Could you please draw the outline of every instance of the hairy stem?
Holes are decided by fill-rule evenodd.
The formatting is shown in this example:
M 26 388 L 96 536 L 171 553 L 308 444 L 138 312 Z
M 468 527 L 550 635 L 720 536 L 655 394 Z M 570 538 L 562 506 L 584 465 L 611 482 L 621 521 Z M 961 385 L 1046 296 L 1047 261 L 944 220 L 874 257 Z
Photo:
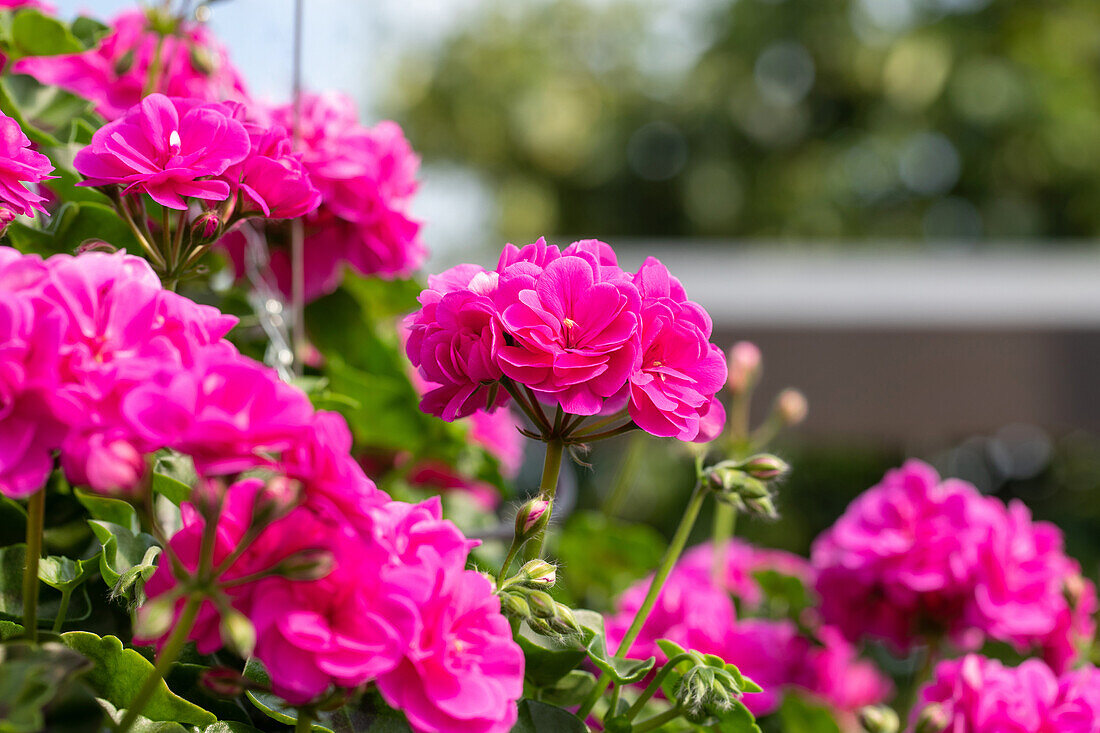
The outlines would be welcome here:
M 546 451 L 543 470 L 539 488 L 539 497 L 551 502 L 551 512 L 556 491 L 562 460 L 564 444 L 560 438 L 554 438 L 546 442 Z M 525 556 L 529 559 L 533 559 L 541 557 L 548 522 L 527 544 Z
M 653 679 L 639 697 L 626 712 L 625 716 L 627 720 L 633 720 L 641 711 L 650 698 L 659 690 L 664 680 L 673 669 L 679 664 L 684 661 L 692 658 L 691 653 L 683 653 L 672 658 L 660 669 Z
M 39 589 L 38 570 L 40 557 L 42 553 L 45 505 L 45 487 L 29 497 L 27 518 L 25 568 L 23 583 L 24 631 L 28 639 L 33 643 L 37 641 L 37 612 Z

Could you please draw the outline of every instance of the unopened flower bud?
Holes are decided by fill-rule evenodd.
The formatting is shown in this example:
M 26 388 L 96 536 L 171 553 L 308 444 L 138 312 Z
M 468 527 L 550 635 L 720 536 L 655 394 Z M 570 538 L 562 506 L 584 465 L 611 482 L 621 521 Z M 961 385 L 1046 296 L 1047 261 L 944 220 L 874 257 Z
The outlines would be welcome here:
M 63 452 L 62 461 L 67 476 L 73 483 L 84 484 L 97 493 L 116 495 L 134 494 L 148 470 L 143 455 L 131 442 L 101 434 L 92 434 L 67 441 Z
M 789 465 L 784 461 L 776 456 L 769 454 L 759 454 L 749 458 L 740 465 L 741 469 L 754 478 L 762 480 L 770 480 L 780 477 L 789 471 Z
M 776 413 L 784 425 L 791 426 L 797 425 L 804 421 L 808 413 L 808 404 L 804 395 L 796 389 L 789 388 L 782 391 L 776 398 Z
M 885 705 L 863 707 L 859 712 L 859 722 L 867 733 L 898 733 L 900 726 L 900 721 L 897 713 Z
M 220 216 L 215 212 L 211 211 L 206 211 L 193 220 L 191 225 L 193 233 L 198 237 L 202 239 L 211 239 L 216 233 L 221 224 Z
M 548 621 L 552 628 L 559 633 L 564 634 L 574 634 L 580 631 L 579 625 L 571 609 L 563 604 L 559 603 L 555 605 L 555 616 Z
M 240 673 L 235 670 L 224 667 L 218 667 L 204 670 L 200 677 L 200 682 L 203 687 L 220 697 L 232 698 L 238 696 L 249 687 Z
M 532 630 L 539 634 L 546 636 L 558 636 L 559 632 L 549 624 L 550 623 L 543 619 L 535 617 L 529 617 L 526 621 Z
M 135 53 L 134 49 L 130 49 L 117 59 L 114 65 L 114 71 L 117 76 L 124 76 L 133 68 L 135 57 Z
M 4 232 L 12 221 L 14 221 L 16 215 L 12 210 L 6 207 L 0 206 L 0 235 Z
M 532 614 L 538 618 L 547 619 L 555 618 L 556 612 L 556 604 L 553 598 L 547 592 L 535 590 L 531 591 L 527 594 L 527 601 L 531 609 Z
M 307 549 L 295 553 L 284 559 L 271 570 L 272 574 L 298 581 L 310 581 L 322 579 L 331 573 L 335 563 L 332 553 L 322 549 Z
M 217 70 L 211 53 L 204 47 L 193 43 L 190 47 L 190 57 L 193 68 L 203 74 L 210 75 Z
M 231 649 L 239 655 L 246 658 L 252 655 L 256 641 L 256 634 L 254 625 L 245 615 L 234 609 L 230 608 L 223 611 L 219 628 L 222 641 Z
M 226 483 L 221 478 L 200 478 L 190 495 L 190 501 L 197 511 L 204 519 L 216 521 L 221 509 L 227 489 Z
M 950 721 L 946 711 L 939 704 L 933 704 L 924 708 L 919 715 L 914 729 L 914 733 L 942 733 L 947 727 Z
M 531 610 L 526 600 L 518 594 L 514 593 L 502 593 L 501 600 L 502 612 L 507 616 L 527 619 L 531 617 Z
M 776 519 L 780 516 L 771 498 L 769 497 L 746 499 L 745 503 L 747 510 L 761 517 L 768 519 Z
M 145 603 L 137 611 L 133 626 L 134 636 L 147 640 L 156 640 L 164 636 L 172 626 L 175 616 L 175 605 L 176 597 L 170 594 L 165 594 Z
M 547 500 L 539 498 L 534 498 L 525 503 L 517 512 L 515 524 L 515 536 L 521 538 L 527 538 L 544 529 L 550 518 L 553 503 Z
M 275 476 L 267 481 L 257 495 L 253 518 L 254 524 L 261 527 L 285 516 L 301 501 L 303 490 L 300 482 L 283 476 Z
M 521 573 L 527 582 L 542 587 L 552 587 L 556 581 L 556 569 L 554 565 L 544 560 L 538 559 L 526 562 L 521 569 Z
M 747 341 L 741 341 L 734 344 L 729 353 L 727 387 L 733 395 L 743 394 L 754 386 L 759 377 L 762 363 L 762 356 L 760 350 L 754 343 Z

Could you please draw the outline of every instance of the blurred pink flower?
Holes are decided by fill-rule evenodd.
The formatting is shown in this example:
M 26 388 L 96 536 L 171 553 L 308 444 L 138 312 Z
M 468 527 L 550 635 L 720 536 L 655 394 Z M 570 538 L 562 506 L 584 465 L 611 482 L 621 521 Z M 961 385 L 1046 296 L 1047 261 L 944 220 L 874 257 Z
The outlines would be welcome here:
M 33 217 L 36 210 L 45 214 L 43 204 L 45 197 L 28 188 L 27 184 L 34 186 L 51 177 L 53 166 L 48 157 L 31 149 L 30 142 L 16 121 L 0 112 L 0 208 L 7 208 L 15 213 Z
M 483 510 L 493 512 L 501 502 L 500 492 L 490 484 L 463 476 L 442 462 L 428 461 L 416 465 L 407 475 L 408 483 L 414 488 L 445 494 L 454 492 L 468 497 Z
M 762 571 L 773 571 L 780 574 L 797 578 L 810 589 L 813 584 L 814 574 L 809 562 L 805 558 L 785 551 L 758 547 L 736 537 L 727 542 L 723 550 L 725 557 L 724 569 L 719 581 L 720 586 L 740 601 L 746 608 L 758 608 L 765 598 L 755 574 Z M 709 582 L 710 575 L 713 571 L 714 549 L 710 542 L 695 545 L 683 555 L 677 566 L 678 572 L 693 573 L 703 582 Z
M 912 459 L 901 468 L 888 472 L 881 483 L 857 498 L 835 524 L 814 542 L 812 557 L 823 619 L 841 630 L 853 642 L 865 636 L 883 638 L 904 651 L 926 634 L 947 633 L 966 645 L 975 642 L 967 617 L 980 567 L 982 551 L 1004 511 L 998 501 L 984 497 L 972 486 L 956 479 L 942 481 L 931 466 Z
M 154 30 L 145 10 L 130 10 L 119 15 L 110 23 L 111 31 L 96 48 L 79 54 L 22 58 L 12 66 L 15 73 L 29 74 L 43 84 L 60 87 L 94 102 L 98 113 L 110 120 L 120 117 L 142 100 L 159 47 L 158 73 L 150 91 L 163 93 L 169 96 L 212 102 L 244 98 L 246 94 L 241 77 L 229 61 L 227 52 L 201 24 L 182 20 L 174 33 L 162 35 Z
M 119 119 L 109 123 L 95 132 L 89 145 L 79 151 L 74 160 L 74 167 L 88 179 L 77 185 L 100 186 L 115 184 L 123 186 L 123 193 L 144 192 L 165 207 L 182 210 L 187 208 L 186 197 L 219 201 L 229 197 L 230 187 L 225 181 L 211 178 L 222 174 L 229 166 L 243 161 L 250 150 L 249 137 L 243 126 L 229 115 L 228 108 L 215 104 L 198 104 L 193 101 L 152 93 Z
M 507 407 L 493 411 L 477 410 L 469 418 L 470 430 L 469 439 L 482 447 L 499 462 L 501 473 L 505 478 L 516 478 L 522 464 L 525 440 L 518 430 L 521 424 L 511 409 Z

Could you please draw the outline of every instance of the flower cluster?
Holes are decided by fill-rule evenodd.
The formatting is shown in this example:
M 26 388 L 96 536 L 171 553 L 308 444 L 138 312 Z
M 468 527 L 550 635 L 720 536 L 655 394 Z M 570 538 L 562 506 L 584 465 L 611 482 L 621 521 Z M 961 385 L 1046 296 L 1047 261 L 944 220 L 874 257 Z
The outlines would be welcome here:
M 736 597 L 743 611 L 757 608 L 763 599 L 763 590 L 752 575 L 756 572 L 768 570 L 809 580 L 813 577 L 805 561 L 787 552 L 760 549 L 734 539 L 723 551 L 726 568 L 716 584 L 712 578 L 713 550 L 705 544 L 688 552 L 672 571 L 628 656 L 637 658 L 664 657 L 656 641 L 666 638 L 684 647 L 716 655 L 737 665 L 742 672 L 763 688 L 763 692 L 748 694 L 742 702 L 758 716 L 776 710 L 786 689 L 797 689 L 816 696 L 840 713 L 851 713 L 863 706 L 885 700 L 891 686 L 870 662 L 859 659 L 854 648 L 832 627 L 816 627 L 810 639 L 792 620 L 757 617 L 739 618 L 733 602 Z M 606 621 L 609 643 L 618 644 L 647 593 L 649 579 L 629 588 L 617 601 L 617 612 Z
M 1057 675 L 1041 661 L 1032 659 L 1015 668 L 1004 666 L 1001 662 L 972 654 L 959 659 L 942 662 L 936 668 L 933 681 L 921 691 L 921 729 L 933 733 L 963 731 L 967 733 L 1095 733 L 1100 730 L 1100 669 L 1086 667 Z
M 153 94 L 95 132 L 89 145 L 79 151 L 73 164 L 86 179 L 80 186 L 120 186 L 122 195 L 147 193 L 157 204 L 186 212 L 189 198 L 213 203 L 234 197 L 229 209 L 240 195 L 242 210 L 259 210 L 269 218 L 298 217 L 318 206 L 319 194 L 290 148 L 287 132 L 279 126 L 267 128 L 249 119 L 247 108 L 243 104 L 206 102 Z
M 319 191 L 320 206 L 306 217 L 303 275 L 305 298 L 310 301 L 337 289 L 345 264 L 361 274 L 387 277 L 406 276 L 422 264 L 427 252 L 420 239 L 420 224 L 409 216 L 409 205 L 418 185 L 415 177 L 420 163 L 398 125 L 387 121 L 370 128 L 361 125 L 352 100 L 339 94 L 304 95 L 296 112 L 294 105 L 277 106 L 266 113 L 273 122 L 291 130 L 297 123 L 303 167 Z M 279 288 L 288 295 L 291 291 L 289 248 L 277 242 L 271 254 L 271 267 Z M 222 239 L 240 274 L 243 270 L 245 240 L 241 235 L 232 235 Z
M 30 142 L 16 121 L 0 112 L 0 227 L 5 226 L 18 214 L 33 217 L 36 210 L 45 213 L 43 202 L 47 199 L 34 190 L 26 185 L 34 186 L 49 178 L 54 167 L 46 156 L 31 149 Z
M 18 498 L 42 489 L 57 451 L 71 482 L 107 492 L 132 492 L 147 484 L 147 454 L 166 447 L 191 456 L 204 481 L 196 490 L 195 505 L 184 506 L 184 527 L 169 542 L 168 555 L 145 588 L 150 598 L 183 599 L 176 595 L 199 566 L 205 522 L 216 521 L 212 561 L 229 565 L 219 580 L 225 588 L 225 604 L 209 599 L 202 606 L 192 637 L 206 653 L 221 646 L 227 614 L 242 614 L 255 628 L 257 656 L 269 665 L 276 691 L 293 702 L 308 702 L 333 686 L 353 688 L 373 679 L 390 702 L 405 710 L 417 731 L 502 731 L 511 728 L 522 684 L 523 660 L 488 580 L 464 567 L 471 545 L 453 525 L 441 519 L 438 502 L 413 505 L 392 501 L 375 487 L 351 456 L 351 434 L 340 416 L 314 410 L 303 392 L 280 381 L 273 372 L 243 356 L 223 337 L 236 320 L 163 289 L 145 261 L 122 253 L 88 253 L 44 259 L 0 248 L 0 305 L 5 367 L 0 372 L 4 441 L 0 456 L 0 492 Z M 272 480 L 244 479 L 225 489 L 220 478 L 260 468 L 276 474 Z
M 812 555 L 824 618 L 853 641 L 865 636 L 881 638 L 903 651 L 931 635 L 946 634 L 964 648 L 976 646 L 986 637 L 1013 643 L 1019 650 L 1037 649 L 1057 671 L 1074 661 L 1078 645 L 1094 635 L 1092 616 L 1097 608 L 1095 586 L 1081 577 L 1079 565 L 1063 552 L 1061 531 L 1050 524 L 1032 521 L 1028 509 L 1018 502 L 1007 505 L 981 494 L 971 485 L 959 480 L 942 480 L 929 465 L 911 460 L 901 468 L 887 473 L 882 482 L 859 497 L 833 527 L 815 542 Z
M 247 98 L 243 81 L 230 62 L 226 51 L 201 24 L 164 17 L 159 10 L 127 10 L 110 23 L 111 30 L 94 49 L 78 54 L 22 58 L 14 64 L 13 72 L 31 75 L 41 83 L 60 87 L 94 102 L 98 113 L 110 120 L 123 115 L 152 90 L 171 96 L 206 101 Z
M 471 265 L 461 265 L 429 279 L 429 286 L 420 296 L 421 309 L 408 318 L 407 354 L 424 379 L 435 386 L 422 397 L 421 409 L 449 421 L 504 404 L 508 394 L 497 388 L 503 380 L 528 388 L 541 402 L 560 406 L 565 413 L 582 417 L 626 409 L 634 423 L 651 434 L 689 441 L 709 441 L 721 428 L 726 414 L 715 396 L 727 379 L 723 352 L 709 342 L 712 324 L 704 309 L 687 298 L 680 284 L 657 259 L 648 259 L 635 274 L 621 270 L 611 246 L 596 240 L 578 240 L 563 250 L 540 240 L 521 249 L 508 244 L 493 272 Z
M 316 477 L 302 476 L 302 500 L 269 524 L 258 523 L 257 517 L 272 501 L 270 488 L 258 479 L 246 479 L 227 488 L 217 526 L 213 562 L 229 564 L 221 579 L 227 589 L 222 605 L 205 602 L 191 636 L 201 652 L 210 653 L 222 647 L 225 615 L 239 611 L 255 625 L 254 655 L 269 669 L 274 691 L 292 704 L 306 704 L 335 687 L 351 689 L 373 681 L 388 702 L 405 712 L 416 731 L 507 731 L 516 720 L 516 701 L 522 692 L 523 657 L 487 578 L 464 567 L 471 544 L 450 521 L 441 520 L 438 499 L 416 505 L 390 501 L 360 473 L 356 482 L 342 485 L 345 500 L 338 505 L 326 491 L 316 491 Z M 184 528 L 171 539 L 170 551 L 192 572 L 199 563 L 205 520 L 194 506 L 184 505 Z M 150 613 L 160 598 L 175 599 L 175 614 L 180 614 L 179 581 L 164 562 L 145 586 L 151 600 L 142 610 Z M 316 572 L 318 563 L 328 572 Z

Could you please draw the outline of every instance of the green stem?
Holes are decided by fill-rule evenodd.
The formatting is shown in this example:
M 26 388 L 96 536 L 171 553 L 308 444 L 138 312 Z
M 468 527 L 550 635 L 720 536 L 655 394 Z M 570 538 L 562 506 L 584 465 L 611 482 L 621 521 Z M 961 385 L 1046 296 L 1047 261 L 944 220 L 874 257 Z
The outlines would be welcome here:
M 712 579 L 716 585 L 720 586 L 725 575 L 728 557 L 728 542 L 733 537 L 736 527 L 737 513 L 734 507 L 723 502 L 716 502 L 715 509 L 712 539 Z
M 914 672 L 908 684 L 898 697 L 898 711 L 903 720 L 909 719 L 913 707 L 916 703 L 920 689 L 931 676 L 934 667 L 939 657 L 940 645 L 938 639 L 932 639 L 924 650 L 922 663 Z
M 544 429 L 535 413 L 527 402 L 526 398 L 521 394 L 515 384 L 509 379 L 506 378 L 501 380 L 500 385 L 507 391 L 514 401 L 531 421 L 535 428 L 540 431 Z
M 306 708 L 299 708 L 299 713 L 296 721 L 295 728 L 295 733 L 308 733 L 312 728 L 312 720 L 313 718 L 312 711 Z
M 646 440 L 641 434 L 631 437 L 621 464 L 614 481 L 611 491 L 603 503 L 602 510 L 605 516 L 610 518 L 616 515 L 628 495 L 644 451 Z
M 543 470 L 539 488 L 539 497 L 551 502 L 551 512 L 557 487 L 563 455 L 564 443 L 560 438 L 555 438 L 546 442 L 546 451 Z M 527 544 L 525 555 L 528 559 L 541 558 L 546 531 L 545 525 Z
M 25 560 L 26 564 L 23 581 L 24 631 L 31 643 L 37 642 L 37 610 L 39 590 L 38 570 L 40 557 L 42 553 L 45 506 L 45 487 L 29 497 L 26 530 L 26 551 Z
M 129 702 L 126 711 L 117 728 L 118 733 L 126 733 L 132 726 L 151 697 L 155 694 L 166 675 L 179 656 L 194 625 L 202 603 L 202 595 L 192 594 L 187 599 L 174 628 L 160 652 L 153 670 L 146 678 L 138 692 Z
M 120 214 L 130 229 L 138 243 L 154 263 L 162 270 L 166 269 L 166 264 L 160 254 L 151 244 L 145 233 L 140 229 L 126 206 L 125 201 L 119 198 L 116 203 L 116 209 Z
M 578 437 L 585 436 L 609 425 L 627 416 L 625 411 L 619 411 L 619 412 L 596 421 L 582 428 L 576 430 L 570 429 L 570 433 L 572 437 Z M 577 427 L 575 423 L 573 427 Z
M 503 582 L 512 563 L 522 544 L 518 536 L 514 536 L 511 544 L 505 559 L 497 576 L 496 582 L 498 589 Z
M 621 642 L 615 656 L 619 658 L 625 658 L 641 631 L 659 595 L 664 584 L 683 551 L 708 491 L 703 481 L 698 481 L 677 529 L 650 585 L 646 596 Z M 604 672 L 593 691 L 578 712 L 578 716 L 583 720 L 594 706 L 610 682 L 610 676 Z
M 681 717 L 681 710 L 677 706 L 665 712 L 641 722 L 633 728 L 633 733 L 645 733 L 646 731 L 655 730 L 666 723 Z
M 553 435 L 558 435 L 554 431 L 534 391 L 528 386 L 524 385 L 525 394 L 526 393 L 533 411 L 544 431 L 544 434 Z
M 650 698 L 659 690 L 664 680 L 675 667 L 682 662 L 693 658 L 690 653 L 682 653 L 672 658 L 664 665 L 645 689 L 640 696 L 626 712 L 625 717 L 628 721 L 634 719 L 641 711 Z
M 160 74 L 160 69 L 165 41 L 164 35 L 160 34 L 158 39 L 154 57 L 148 70 L 142 95 L 143 97 L 157 91 L 157 86 Z
M 70 603 L 73 587 L 67 587 L 62 591 L 62 595 L 56 617 L 51 631 L 56 634 L 61 632 Z
M 615 437 L 629 432 L 633 430 L 638 429 L 638 425 L 631 421 L 612 429 L 606 431 L 595 433 L 588 433 L 570 440 L 571 443 L 588 443 Z

